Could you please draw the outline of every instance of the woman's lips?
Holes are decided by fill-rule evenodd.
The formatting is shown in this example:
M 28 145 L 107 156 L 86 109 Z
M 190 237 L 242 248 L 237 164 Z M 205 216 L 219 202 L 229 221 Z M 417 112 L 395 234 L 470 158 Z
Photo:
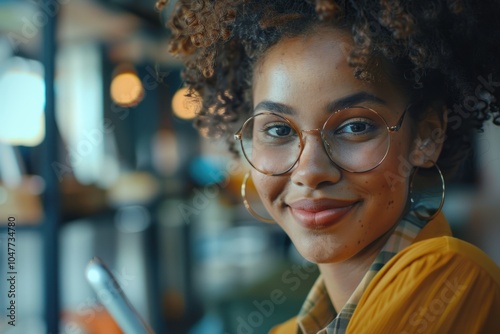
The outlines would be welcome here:
M 289 206 L 292 214 L 304 227 L 312 229 L 322 229 L 333 225 L 340 221 L 342 217 L 348 213 L 358 202 L 356 201 L 348 201 L 327 199 L 313 200 L 306 199 L 293 202 Z

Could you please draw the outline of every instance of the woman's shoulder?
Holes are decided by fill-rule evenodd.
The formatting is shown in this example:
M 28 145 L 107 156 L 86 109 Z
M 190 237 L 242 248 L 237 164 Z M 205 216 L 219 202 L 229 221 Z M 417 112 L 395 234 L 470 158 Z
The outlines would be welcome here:
M 421 271 L 418 276 L 422 277 L 433 272 L 444 270 L 463 265 L 474 271 L 480 271 L 495 281 L 497 285 L 500 285 L 500 268 L 481 250 L 477 247 L 465 241 L 452 237 L 452 233 L 449 225 L 444 215 L 442 213 L 426 224 L 415 238 L 410 246 L 404 249 L 391 259 L 382 269 L 377 277 L 384 276 L 401 276 L 399 271 L 408 270 L 412 268 L 419 268 Z
M 435 333 L 494 333 L 500 326 L 500 268 L 481 250 L 470 243 L 448 236 L 442 236 L 418 241 L 397 254 L 378 272 L 365 291 L 351 320 L 349 327 L 350 332 L 355 332 L 361 328 L 373 328 L 373 333 L 385 332 L 412 333 L 430 332 Z
M 449 236 L 440 236 L 419 241 L 412 244 L 394 256 L 375 276 L 365 291 L 364 297 L 370 296 L 384 300 L 386 295 L 389 300 L 385 301 L 390 302 L 395 295 L 411 297 L 418 295 L 418 300 L 424 303 L 423 296 L 433 298 L 444 290 L 453 290 L 454 295 L 461 296 L 466 290 L 470 291 L 474 290 L 477 297 L 479 292 L 488 292 L 497 299 L 498 306 L 500 307 L 500 269 L 490 257 L 477 247 L 465 241 Z
M 449 236 L 441 236 L 427 239 L 416 242 L 400 252 L 390 261 L 384 267 L 381 271 L 381 275 L 399 276 L 401 270 L 406 270 L 419 269 L 417 277 L 424 277 L 428 274 L 450 270 L 453 272 L 462 268 L 466 268 L 477 273 L 481 273 L 484 278 L 490 277 L 500 287 L 500 269 L 490 257 L 477 247 L 465 241 Z

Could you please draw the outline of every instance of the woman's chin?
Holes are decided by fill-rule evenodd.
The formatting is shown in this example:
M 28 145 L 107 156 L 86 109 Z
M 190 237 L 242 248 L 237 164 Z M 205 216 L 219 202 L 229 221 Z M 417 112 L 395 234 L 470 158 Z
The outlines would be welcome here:
M 317 245 L 311 246 L 299 245 L 295 244 L 298 251 L 306 260 L 313 263 L 318 264 L 336 263 L 341 262 L 353 256 L 352 252 L 353 251 L 346 246 L 344 247 L 341 246 L 337 247 L 329 245 Z

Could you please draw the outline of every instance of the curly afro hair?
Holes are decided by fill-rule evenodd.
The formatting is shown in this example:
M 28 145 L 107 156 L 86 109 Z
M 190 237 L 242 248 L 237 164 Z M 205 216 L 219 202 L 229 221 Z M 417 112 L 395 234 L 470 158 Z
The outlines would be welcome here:
M 319 25 L 328 25 L 351 32 L 355 44 L 347 60 L 359 80 L 372 80 L 369 70 L 370 61 L 374 56 L 386 58 L 395 67 L 398 78 L 410 96 L 412 117 L 417 120 L 425 116 L 422 112 L 437 101 L 444 101 L 448 122 L 444 146 L 438 162 L 444 172 L 451 174 L 466 156 L 471 145 L 473 131 L 481 130 L 485 121 L 490 119 L 500 126 L 500 80 L 500 55 L 500 2 L 493 0 L 472 1 L 464 0 L 436 0 L 430 1 L 406 0 L 178 0 L 167 25 L 171 31 L 170 52 L 184 63 L 183 79 L 193 97 L 201 100 L 202 107 L 195 122 L 201 133 L 208 136 L 226 135 L 233 149 L 232 132 L 252 113 L 251 92 L 253 65 L 265 51 L 284 37 L 302 35 Z M 167 4 L 169 0 L 161 0 L 156 3 L 159 11 Z

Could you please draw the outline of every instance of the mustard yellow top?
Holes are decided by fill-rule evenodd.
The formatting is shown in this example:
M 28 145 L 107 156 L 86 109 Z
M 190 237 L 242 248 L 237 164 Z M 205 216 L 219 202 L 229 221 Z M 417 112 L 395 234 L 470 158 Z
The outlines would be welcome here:
M 351 318 L 346 333 L 371 333 L 398 333 L 402 334 L 413 333 L 447 333 L 460 334 L 485 333 L 500 334 L 500 268 L 488 256 L 475 246 L 450 236 L 451 232 L 444 216 L 440 215 L 424 227 L 410 246 L 398 253 L 377 273 L 364 292 Z M 297 325 L 296 317 L 270 330 L 272 334 L 281 334 L 302 333 Z M 316 317 L 325 317 L 325 314 L 315 314 Z

